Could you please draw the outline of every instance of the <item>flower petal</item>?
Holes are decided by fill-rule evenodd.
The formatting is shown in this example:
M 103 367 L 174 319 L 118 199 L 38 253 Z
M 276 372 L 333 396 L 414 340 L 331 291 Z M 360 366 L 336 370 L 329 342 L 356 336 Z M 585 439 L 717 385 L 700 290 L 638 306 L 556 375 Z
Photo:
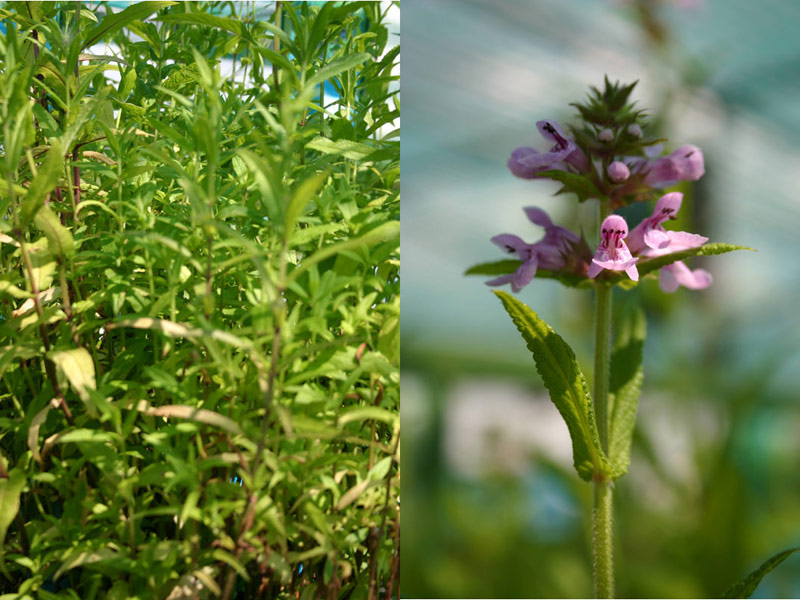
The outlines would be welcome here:
M 491 280 L 484 282 L 486 285 L 495 287 L 503 285 L 509 283 L 513 280 L 514 274 L 506 274 Z
M 492 237 L 490 241 L 505 251 L 511 254 L 522 254 L 525 250 L 529 248 L 529 244 L 525 243 L 522 239 L 517 236 L 510 234 L 501 234 L 496 236 Z
M 650 164 L 649 170 L 644 180 L 644 184 L 665 186 L 672 182 L 679 181 L 696 181 L 704 174 L 704 161 L 702 152 L 697 146 L 687 145 L 679 148 L 669 155 L 658 159 Z
M 524 263 L 515 271 L 511 284 L 513 293 L 519 292 L 524 287 L 529 284 L 534 277 L 536 273 L 538 265 L 538 260 L 535 254 L 529 260 Z
M 645 233 L 643 240 L 646 245 L 651 248 L 656 249 L 662 248 L 666 246 L 670 243 L 670 239 L 666 231 L 659 229 L 651 229 Z
M 533 223 L 546 229 L 555 226 L 545 211 L 540 208 L 533 206 L 523 208 L 529 220 Z
M 713 281 L 712 275 L 703 269 L 690 270 L 686 264 L 681 261 L 679 261 L 663 267 L 660 271 L 659 285 L 662 291 L 669 293 L 676 291 L 679 285 L 691 290 L 700 290 L 709 287 Z

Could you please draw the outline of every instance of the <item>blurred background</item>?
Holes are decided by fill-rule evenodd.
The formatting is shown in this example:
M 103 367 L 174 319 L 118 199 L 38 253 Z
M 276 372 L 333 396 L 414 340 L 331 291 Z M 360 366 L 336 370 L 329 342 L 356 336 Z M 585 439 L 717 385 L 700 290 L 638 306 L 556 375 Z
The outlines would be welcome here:
M 679 229 L 758 249 L 691 261 L 713 273 L 714 285 L 706 291 L 663 294 L 651 279 L 614 301 L 642 301 L 648 316 L 645 375 L 630 471 L 615 487 L 617 591 L 619 597 L 715 597 L 777 551 L 800 545 L 800 265 L 800 40 L 800 4 L 794 0 L 615 1 L 589 0 L 406 0 L 402 3 L 404 124 L 402 139 L 403 198 L 402 373 L 403 468 L 402 589 L 403 597 L 588 597 L 592 594 L 589 519 L 592 489 L 574 473 L 567 430 L 549 399 L 520 336 L 482 277 L 464 277 L 468 266 L 504 258 L 489 238 L 511 232 L 533 243 L 544 233 L 525 219 L 523 206 L 544 207 L 556 223 L 584 232 L 592 245 L 597 241 L 595 203 L 578 206 L 573 196 L 553 196 L 555 183 L 515 179 L 504 165 L 513 148 L 525 145 L 547 150 L 534 124 L 545 117 L 567 123 L 576 115 L 568 103 L 585 99 L 589 84 L 602 88 L 603 78 L 640 82 L 632 97 L 652 115 L 657 133 L 669 139 L 666 150 L 693 143 L 705 151 L 706 176 L 686 188 Z M 518 295 L 571 344 L 589 377 L 592 358 L 592 293 L 562 288 L 553 280 L 536 279 Z M 764 579 L 754 597 L 800 597 L 800 555 L 794 555 Z M 640 205 L 625 213 L 633 225 L 653 209 Z

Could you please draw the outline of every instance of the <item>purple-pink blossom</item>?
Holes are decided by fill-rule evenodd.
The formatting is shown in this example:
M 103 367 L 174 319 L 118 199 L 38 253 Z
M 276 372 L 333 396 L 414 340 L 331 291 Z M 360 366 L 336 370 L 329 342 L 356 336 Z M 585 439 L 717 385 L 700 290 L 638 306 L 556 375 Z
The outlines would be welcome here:
M 610 180 L 615 183 L 620 183 L 626 181 L 630 175 L 630 169 L 623 161 L 612 161 L 607 168 L 607 173 Z
M 639 277 L 636 265 L 638 258 L 634 258 L 624 241 L 628 234 L 628 227 L 624 218 L 618 215 L 610 215 L 603 222 L 601 226 L 601 240 L 588 271 L 588 277 L 595 278 L 604 269 L 619 271 L 625 271 L 633 281 L 638 281 Z
M 629 233 L 628 246 L 632 252 L 648 258 L 665 255 L 700 246 L 709 240 L 706 237 L 686 232 L 666 231 L 661 224 L 670 219 L 674 219 L 682 204 L 683 194 L 679 192 L 672 192 L 662 196 L 657 202 L 652 216 L 646 218 Z M 660 270 L 660 288 L 666 292 L 673 292 L 681 285 L 693 290 L 706 289 L 713 281 L 711 274 L 702 269 L 691 270 L 681 260 L 664 267 Z
M 589 170 L 591 165 L 587 157 L 577 146 L 574 141 L 566 136 L 558 122 L 547 120 L 543 120 L 536 123 L 539 132 L 546 139 L 555 143 L 548 152 L 542 153 L 530 147 L 520 147 L 514 150 L 507 163 L 509 170 L 517 177 L 528 179 L 535 179 L 540 172 L 548 170 L 567 170 L 567 165 L 570 165 L 580 172 L 585 172 Z
M 658 187 L 666 187 L 680 181 L 697 181 L 704 173 L 704 160 L 702 151 L 694 145 L 686 145 L 680 147 L 668 155 L 649 162 L 643 162 L 647 171 L 644 180 L 645 184 Z
M 573 232 L 563 227 L 554 224 L 545 211 L 536 207 L 525 207 L 525 212 L 529 220 L 535 224 L 545 228 L 545 235 L 541 240 L 533 244 L 529 244 L 517 236 L 510 234 L 503 234 L 493 237 L 491 241 L 507 252 L 518 256 L 522 263 L 513 274 L 508 274 L 486 282 L 490 286 L 498 286 L 510 283 L 513 291 L 518 292 L 534 278 L 538 268 L 550 270 L 558 270 L 563 268 L 567 262 L 565 258 L 571 249 L 571 245 L 579 242 L 580 238 Z

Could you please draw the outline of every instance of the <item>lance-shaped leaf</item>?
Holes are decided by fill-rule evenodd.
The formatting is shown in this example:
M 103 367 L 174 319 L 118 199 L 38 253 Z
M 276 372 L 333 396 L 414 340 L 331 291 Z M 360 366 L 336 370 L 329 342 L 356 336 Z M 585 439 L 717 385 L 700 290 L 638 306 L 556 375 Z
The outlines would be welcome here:
M 503 260 L 477 264 L 466 270 L 464 275 L 472 275 L 495 276 L 514 273 L 520 266 L 522 262 L 515 259 L 507 259 Z M 585 276 L 574 273 L 553 271 L 539 268 L 536 273 L 536 277 L 542 279 L 554 279 L 569 287 L 572 287 L 585 289 L 594 287 L 596 281 Z
M 722 598 L 749 598 L 753 593 L 765 575 L 774 569 L 794 552 L 800 551 L 800 547 L 794 547 L 781 552 L 773 556 L 760 565 L 757 569 L 750 573 L 744 578 L 730 587 L 723 593 Z
M 95 370 L 94 363 L 91 356 L 87 350 L 83 348 L 74 348 L 69 350 L 55 351 L 50 354 L 50 358 L 57 367 L 60 370 L 65 374 L 71 385 L 76 392 L 84 402 L 88 402 L 90 398 L 88 393 L 90 389 L 96 389 Z
M 152 407 L 144 399 L 138 403 L 136 409 L 140 412 L 152 416 L 185 419 L 221 428 L 235 435 L 241 434 L 242 431 L 238 424 L 229 418 L 216 412 L 210 410 L 183 405 L 168 405 L 156 407 Z
M 318 191 L 328 176 L 327 172 L 315 174 L 301 182 L 297 187 L 286 209 L 284 224 L 284 237 L 288 239 L 291 235 L 295 224 L 304 209 Z
M 610 427 L 609 458 L 615 470 L 615 479 L 624 475 L 627 471 L 630 460 L 630 449 L 638 403 L 643 380 L 642 356 L 646 329 L 645 313 L 637 306 L 630 310 L 619 320 L 611 359 L 610 372 L 611 418 Z
M 9 526 L 17 515 L 20 505 L 20 495 L 26 483 L 26 475 L 24 471 L 18 467 L 14 467 L 8 474 L 8 478 L 0 478 L 0 562 L 4 553 L 4 543 L 6 534 Z
M 43 205 L 45 198 L 53 189 L 56 185 L 63 170 L 64 160 L 61 142 L 55 139 L 48 151 L 43 163 L 39 168 L 28 189 L 26 197 L 23 199 L 20 212 L 20 226 L 25 228 Z
M 162 8 L 176 4 L 174 1 L 145 1 L 132 4 L 120 12 L 115 14 L 109 14 L 105 17 L 97 25 L 87 32 L 82 47 L 85 48 L 91 46 L 105 36 L 135 20 L 141 20 Z
M 582 479 L 590 481 L 595 477 L 609 477 L 614 473 L 601 447 L 588 386 L 570 346 L 544 321 L 526 305 L 509 294 L 501 291 L 495 291 L 533 354 L 537 370 L 541 376 L 553 402 L 566 422 L 572 441 L 574 465 Z
M 712 243 L 701 246 L 649 259 L 640 259 L 637 263 L 637 267 L 640 277 L 640 282 L 642 277 L 663 267 L 678 261 L 695 256 L 707 256 L 727 253 L 737 250 L 745 250 L 756 251 L 750 247 L 721 243 Z M 616 284 L 620 283 L 624 284 L 623 287 L 630 288 L 634 287 L 635 283 L 630 281 L 628 277 L 623 273 L 605 271 L 598 277 Z
M 45 235 L 52 255 L 59 258 L 68 257 L 72 255 L 74 251 L 74 241 L 71 232 L 61 224 L 60 219 L 46 206 L 42 206 L 36 214 L 34 221 L 36 225 Z

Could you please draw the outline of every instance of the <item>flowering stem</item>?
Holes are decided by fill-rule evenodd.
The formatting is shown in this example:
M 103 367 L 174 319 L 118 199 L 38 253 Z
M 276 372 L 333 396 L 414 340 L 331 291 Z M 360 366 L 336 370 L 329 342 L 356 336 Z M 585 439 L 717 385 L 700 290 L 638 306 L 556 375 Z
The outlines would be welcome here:
M 594 405 L 600 443 L 604 451 L 608 454 L 609 436 L 609 397 L 611 313 L 611 287 L 598 281 L 595 288 L 596 300 L 595 333 L 594 392 Z M 613 512 L 611 483 L 604 478 L 597 478 L 594 483 L 594 505 L 592 515 L 593 529 L 594 577 L 595 594 L 596 598 L 612 598 L 614 593 L 612 512 Z M 608 202 L 599 201 L 599 222 L 602 223 L 609 213 Z

